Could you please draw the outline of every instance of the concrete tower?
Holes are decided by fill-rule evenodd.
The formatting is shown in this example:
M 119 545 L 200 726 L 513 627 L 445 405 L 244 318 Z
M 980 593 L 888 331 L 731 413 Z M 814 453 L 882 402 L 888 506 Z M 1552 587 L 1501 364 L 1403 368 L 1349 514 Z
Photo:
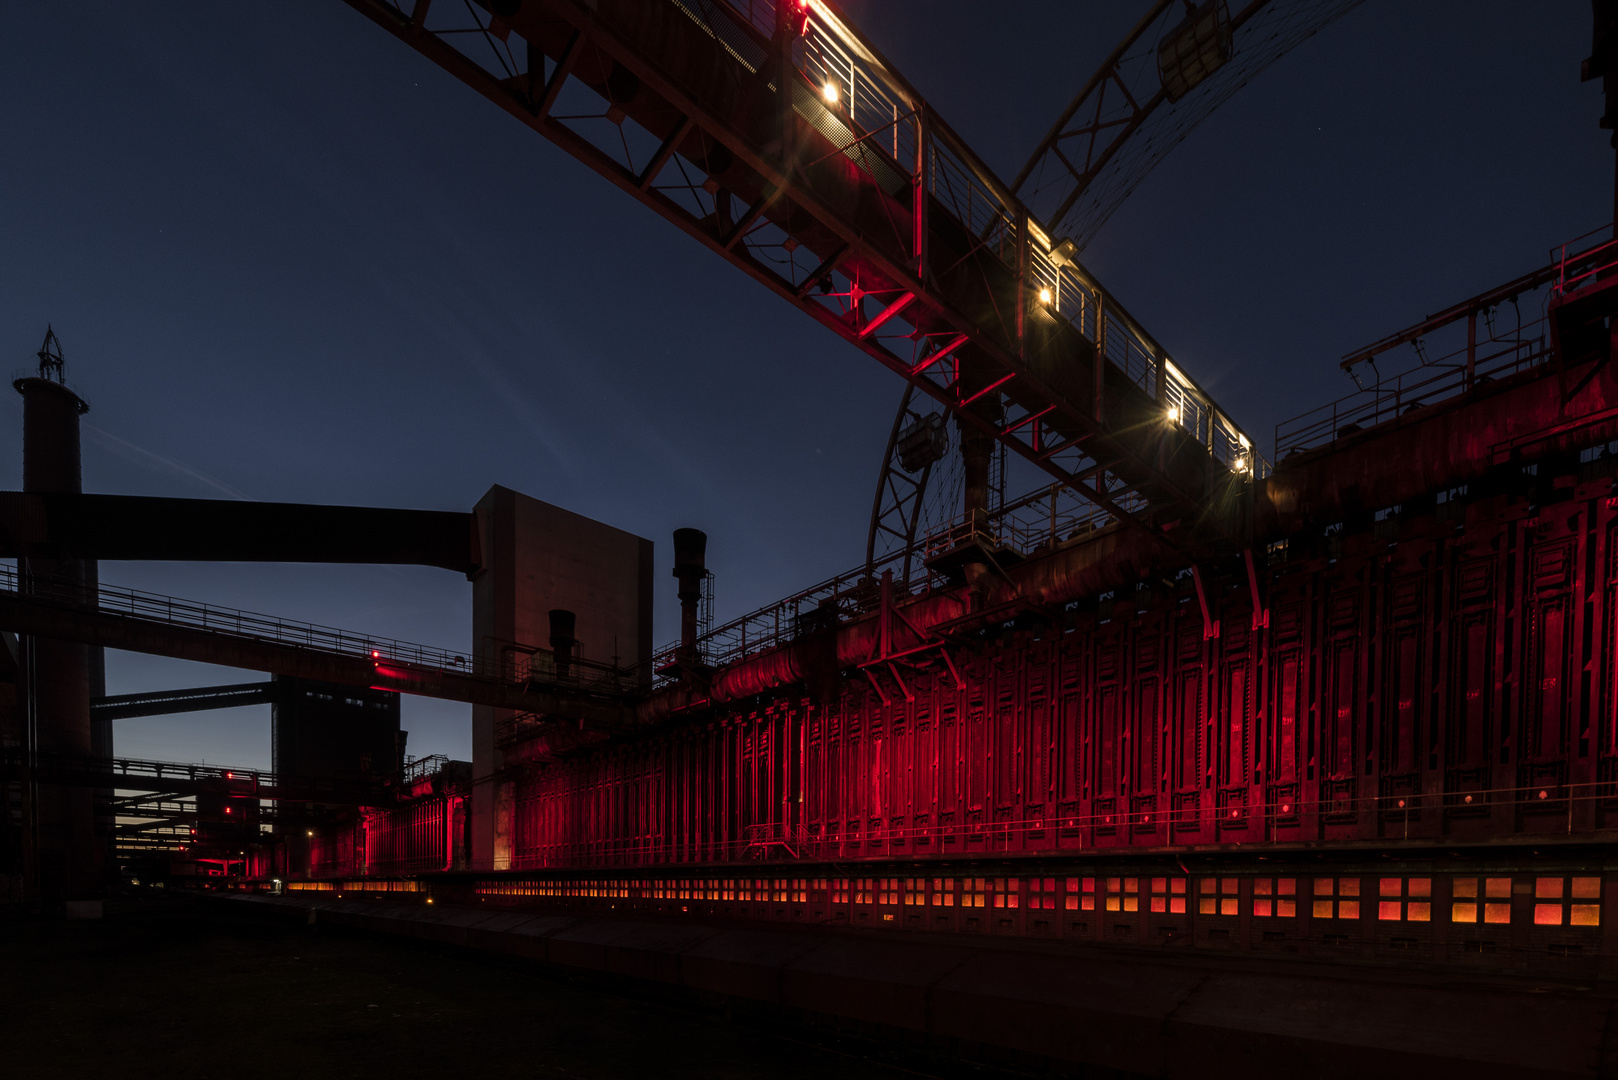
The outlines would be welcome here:
M 89 705 L 91 696 L 105 693 L 101 650 L 72 643 L 28 637 L 22 647 L 31 743 L 38 755 L 111 756 L 111 723 L 104 723 L 102 731 L 92 731 Z M 62 347 L 50 328 L 39 354 L 38 376 L 16 379 L 14 386 L 24 399 L 23 488 L 30 493 L 77 493 L 82 490 L 79 419 L 89 406 L 65 385 Z M 98 898 L 102 887 L 106 844 L 95 836 L 95 793 L 88 788 L 41 785 L 37 790 L 35 809 L 35 867 L 39 899 L 47 904 Z M 23 587 L 27 592 L 86 601 L 95 597 L 96 565 L 82 560 L 28 558 L 21 565 Z

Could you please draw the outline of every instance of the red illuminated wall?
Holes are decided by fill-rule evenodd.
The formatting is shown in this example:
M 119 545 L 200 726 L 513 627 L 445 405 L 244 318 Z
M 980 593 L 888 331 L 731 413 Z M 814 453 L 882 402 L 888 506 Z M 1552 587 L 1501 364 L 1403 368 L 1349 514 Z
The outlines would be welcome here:
M 1208 637 L 1189 579 L 1061 615 L 1062 625 L 960 644 L 953 651 L 962 686 L 944 668 L 909 673 L 912 701 L 885 675 L 880 693 L 862 674 L 844 681 L 841 697 L 824 709 L 794 695 L 532 772 L 514 791 L 514 868 L 743 859 L 763 845 L 805 858 L 946 855 L 1194 844 L 1588 833 L 1607 824 L 1614 755 L 1615 511 L 1611 480 L 1564 478 L 1553 503 L 1536 508 L 1526 494 L 1450 503 L 1420 517 L 1382 521 L 1289 558 L 1278 553 L 1261 582 L 1269 623 L 1256 628 L 1245 575 L 1210 581 L 1219 637 Z

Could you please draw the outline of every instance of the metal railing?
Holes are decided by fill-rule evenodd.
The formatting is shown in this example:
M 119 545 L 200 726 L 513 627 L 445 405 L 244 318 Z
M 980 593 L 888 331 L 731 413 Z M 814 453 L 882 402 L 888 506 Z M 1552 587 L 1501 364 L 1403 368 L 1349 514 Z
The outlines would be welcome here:
M 1111 522 L 1111 516 L 1058 482 L 1038 489 L 1001 506 L 976 523 L 962 515 L 920 537 L 912 546 L 894 551 L 874 563 L 870 574 L 864 564 L 730 621 L 698 639 L 698 661 L 712 667 L 721 667 L 790 643 L 800 637 L 872 611 L 880 607 L 882 570 L 899 566 L 910 556 L 916 564 L 972 540 L 992 550 L 1009 549 L 1024 558 L 1088 535 Z M 948 584 L 948 577 L 933 570 L 916 575 L 906 587 L 896 576 L 890 585 L 890 600 L 899 601 L 924 595 Z M 660 680 L 675 680 L 680 644 L 674 641 L 656 652 L 652 664 Z
M 1551 249 L 1556 272 L 1552 291 L 1554 297 L 1576 292 L 1613 273 L 1618 267 L 1618 236 L 1613 236 L 1614 224 L 1609 223 Z M 1596 238 L 1607 236 L 1605 241 Z
M 793 109 L 887 190 L 910 186 L 920 158 L 924 191 L 1013 273 L 1019 271 L 1018 245 L 1027 243 L 1029 285 L 1036 295 L 1048 291 L 1047 311 L 1099 346 L 1098 353 L 1153 397 L 1222 464 L 1233 469 L 1244 463 L 1261 477 L 1269 466 L 1254 450 L 1252 441 L 1077 262 L 1054 253 L 1059 244 L 962 140 L 934 116 L 924 125 L 918 114 L 923 104 L 898 75 L 885 67 L 868 44 L 821 3 L 808 0 L 803 34 L 794 41 L 790 56 L 804 82 L 794 89 Z M 723 42 L 744 33 L 752 37 L 749 66 L 757 70 L 759 49 L 775 33 L 777 14 L 775 0 L 674 0 L 684 12 Z M 747 29 L 722 18 L 725 9 Z
M 1274 450 L 1276 458 L 1316 447 L 1470 391 L 1477 386 L 1542 364 L 1552 358 L 1550 312 L 1553 306 L 1618 273 L 1618 242 L 1608 224 L 1550 249 L 1551 264 L 1428 317 L 1423 321 L 1346 355 L 1340 363 L 1360 387 L 1356 392 L 1276 425 Z M 1377 364 L 1407 346 L 1414 362 L 1396 374 L 1384 377 Z M 1362 372 L 1375 380 L 1367 387 Z
M 229 637 L 447 673 L 503 683 L 539 682 L 580 689 L 624 694 L 634 687 L 635 672 L 614 664 L 574 657 L 569 660 L 567 676 L 558 675 L 551 650 L 515 642 L 486 641 L 486 656 L 471 656 L 435 647 L 138 590 L 102 584 L 94 588 L 0 564 L 0 593 L 8 592 L 32 599 Z
M 1541 318 L 1517 327 L 1511 337 L 1487 339 L 1470 352 L 1464 345 L 1420 365 L 1276 426 L 1275 453 L 1278 461 L 1286 455 L 1326 444 L 1431 405 L 1454 398 L 1481 383 L 1501 379 L 1543 363 L 1551 358 L 1547 319 Z
M 448 756 L 443 754 L 432 754 L 417 758 L 408 758 L 403 769 L 402 780 L 404 786 L 409 787 L 418 782 L 430 779 L 438 774 L 449 762 Z

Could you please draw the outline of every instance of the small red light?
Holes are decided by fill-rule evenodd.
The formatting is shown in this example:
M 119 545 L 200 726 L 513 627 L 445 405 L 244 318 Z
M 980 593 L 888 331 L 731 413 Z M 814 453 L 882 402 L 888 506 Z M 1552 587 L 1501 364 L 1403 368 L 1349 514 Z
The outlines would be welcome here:
M 373 659 L 379 658 L 380 654 L 378 650 L 373 650 L 372 655 Z
M 233 772 L 227 771 L 226 776 L 227 779 L 233 779 Z

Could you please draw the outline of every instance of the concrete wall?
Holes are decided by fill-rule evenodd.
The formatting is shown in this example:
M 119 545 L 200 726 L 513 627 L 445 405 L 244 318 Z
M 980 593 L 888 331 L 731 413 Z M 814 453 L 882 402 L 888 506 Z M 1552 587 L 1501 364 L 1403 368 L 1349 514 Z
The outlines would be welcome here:
M 523 661 L 529 648 L 549 649 L 549 610 L 562 607 L 576 613 L 577 658 L 629 668 L 649 660 L 652 652 L 653 542 L 497 485 L 476 506 L 483 567 L 474 577 L 473 649 L 479 665 Z M 499 869 L 510 865 L 510 794 L 505 785 L 474 783 L 473 866 Z M 486 777 L 502 767 L 494 742 L 497 722 L 512 715 L 510 711 L 474 706 L 474 780 Z

